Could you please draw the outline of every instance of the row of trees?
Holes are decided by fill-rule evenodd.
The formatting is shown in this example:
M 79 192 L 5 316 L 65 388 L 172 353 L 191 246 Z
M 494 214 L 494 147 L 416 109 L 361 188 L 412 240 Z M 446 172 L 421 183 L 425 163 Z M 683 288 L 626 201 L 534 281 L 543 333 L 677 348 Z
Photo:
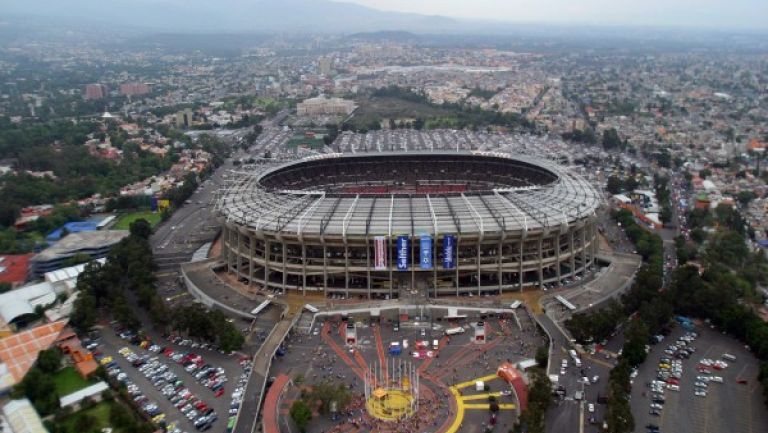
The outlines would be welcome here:
M 671 192 L 668 187 L 669 179 L 666 177 L 655 175 L 654 177 L 654 181 L 656 196 L 661 207 L 660 216 L 659 215 L 660 220 L 663 224 L 667 224 L 671 221 L 673 213 L 671 199 Z
M 707 269 L 700 274 L 698 268 L 691 266 L 682 266 L 674 272 L 670 288 L 670 300 L 678 313 L 710 320 L 717 327 L 747 345 L 760 361 L 760 377 L 768 403 L 768 324 L 757 315 L 756 311 L 762 300 L 762 296 L 757 291 L 757 287 L 768 283 L 768 262 L 763 251 L 752 252 L 747 249 L 743 235 L 729 230 L 721 230 L 710 237 L 701 258 Z
M 70 317 L 70 323 L 80 330 L 85 331 L 94 326 L 98 319 L 99 311 L 108 312 L 126 328 L 137 330 L 141 323 L 128 301 L 129 294 L 135 298 L 139 306 L 148 312 L 155 323 L 162 326 L 169 325 L 169 316 L 166 306 L 155 290 L 154 263 L 151 248 L 148 241 L 151 229 L 147 220 L 139 219 L 130 225 L 130 234 L 111 249 L 104 266 L 95 261 L 89 262 L 78 278 L 77 287 L 79 294 Z
M 220 310 L 207 310 L 199 304 L 192 304 L 177 309 L 171 324 L 176 331 L 183 332 L 189 336 L 210 342 L 217 343 L 222 350 L 229 352 L 241 348 L 244 342 L 244 337 Z
M 632 175 L 622 177 L 615 175 L 610 175 L 607 180 L 606 190 L 612 194 L 618 194 L 622 192 L 630 192 L 634 190 L 638 187 L 639 183 L 636 178 Z
M 631 318 L 625 332 L 625 343 L 618 363 L 609 376 L 607 407 L 605 420 L 610 433 L 628 433 L 634 430 L 634 422 L 629 403 L 631 369 L 642 363 L 646 357 L 645 346 L 649 343 L 651 335 L 659 332 L 669 321 L 673 313 L 671 305 L 661 291 L 663 283 L 663 243 L 660 237 L 637 224 L 631 212 L 623 209 L 614 213 L 614 218 L 619 221 L 645 261 L 636 274 L 634 283 L 626 294 L 622 297 L 621 302 L 612 302 L 599 311 L 574 315 L 565 325 L 579 342 L 586 343 L 606 339 L 627 317 Z
M 208 311 L 197 305 L 183 307 L 172 315 L 163 300 L 156 292 L 154 275 L 155 265 L 148 239 L 151 234 L 151 227 L 145 219 L 139 219 L 130 225 L 130 236 L 122 240 L 111 250 L 104 265 L 94 262 L 89 262 L 78 278 L 77 287 L 79 294 L 70 317 L 70 323 L 82 332 L 96 325 L 100 311 L 107 312 L 123 326 L 134 331 L 139 329 L 141 323 L 130 303 L 128 296 L 134 298 L 139 307 L 148 312 L 150 318 L 155 325 L 164 330 L 171 328 L 197 338 L 217 344 L 225 351 L 239 350 L 244 343 L 244 337 L 222 312 L 216 310 Z
M 518 423 L 515 428 L 514 432 L 543 433 L 546 431 L 545 426 L 545 416 L 548 410 L 552 405 L 552 386 L 544 368 L 536 367 L 528 370 L 528 374 L 530 380 L 528 396 L 528 406 L 522 413 Z

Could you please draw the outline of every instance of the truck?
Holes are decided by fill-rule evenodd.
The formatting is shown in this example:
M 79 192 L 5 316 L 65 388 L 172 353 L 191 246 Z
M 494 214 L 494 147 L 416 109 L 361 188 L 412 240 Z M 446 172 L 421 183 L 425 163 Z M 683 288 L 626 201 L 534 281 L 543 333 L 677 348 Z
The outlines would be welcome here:
M 461 327 L 453 327 L 455 328 L 450 328 L 446 329 L 445 334 L 446 335 L 450 336 L 453 335 L 461 334 L 465 332 L 465 329 Z

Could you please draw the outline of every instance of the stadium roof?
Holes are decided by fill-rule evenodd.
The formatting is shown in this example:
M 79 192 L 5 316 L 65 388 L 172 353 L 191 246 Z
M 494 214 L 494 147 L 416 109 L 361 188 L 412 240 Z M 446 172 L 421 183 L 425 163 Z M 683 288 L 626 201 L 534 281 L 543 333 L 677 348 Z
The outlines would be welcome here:
M 274 165 L 256 166 L 253 171 L 237 173 L 231 185 L 220 195 L 217 208 L 226 220 L 258 230 L 308 235 L 355 236 L 411 234 L 475 234 L 534 230 L 565 226 L 575 220 L 593 215 L 600 202 L 600 196 L 586 180 L 554 162 L 527 156 L 506 154 L 497 152 L 407 152 L 429 154 L 458 154 L 506 158 L 542 167 L 557 175 L 557 180 L 546 184 L 496 189 L 482 193 L 467 192 L 458 194 L 376 195 L 357 194 L 335 195 L 315 190 L 267 190 L 259 181 L 262 173 L 274 170 Z M 335 154 L 310 157 L 315 159 L 340 157 Z

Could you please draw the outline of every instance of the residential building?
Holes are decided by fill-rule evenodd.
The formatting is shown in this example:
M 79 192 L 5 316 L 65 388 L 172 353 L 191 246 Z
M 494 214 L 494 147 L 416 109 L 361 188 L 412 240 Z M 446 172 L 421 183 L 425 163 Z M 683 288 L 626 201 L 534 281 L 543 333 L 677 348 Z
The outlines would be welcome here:
M 318 97 L 307 99 L 297 104 L 297 115 L 302 116 L 333 115 L 350 115 L 356 108 L 354 101 L 337 98 L 328 98 L 322 95 Z
M 143 83 L 125 83 L 120 85 L 120 94 L 128 96 L 138 96 L 148 94 L 151 90 L 149 84 Z
M 106 86 L 102 84 L 87 84 L 85 87 L 85 99 L 89 100 L 93 100 L 102 99 L 106 97 L 108 93 L 108 90 Z

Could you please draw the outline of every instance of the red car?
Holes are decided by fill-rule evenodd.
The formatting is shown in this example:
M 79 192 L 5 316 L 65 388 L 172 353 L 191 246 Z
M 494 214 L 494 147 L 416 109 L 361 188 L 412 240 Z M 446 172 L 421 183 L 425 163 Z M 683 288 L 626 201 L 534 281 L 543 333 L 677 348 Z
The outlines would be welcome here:
M 670 384 L 679 385 L 679 380 L 675 378 L 671 378 L 667 380 L 667 383 Z
M 221 397 L 224 393 L 224 388 L 220 388 L 220 389 L 216 391 L 214 395 L 216 398 Z
M 738 379 L 736 380 L 738 384 L 742 384 L 744 385 L 748 384 L 748 381 L 745 379 L 736 378 Z

